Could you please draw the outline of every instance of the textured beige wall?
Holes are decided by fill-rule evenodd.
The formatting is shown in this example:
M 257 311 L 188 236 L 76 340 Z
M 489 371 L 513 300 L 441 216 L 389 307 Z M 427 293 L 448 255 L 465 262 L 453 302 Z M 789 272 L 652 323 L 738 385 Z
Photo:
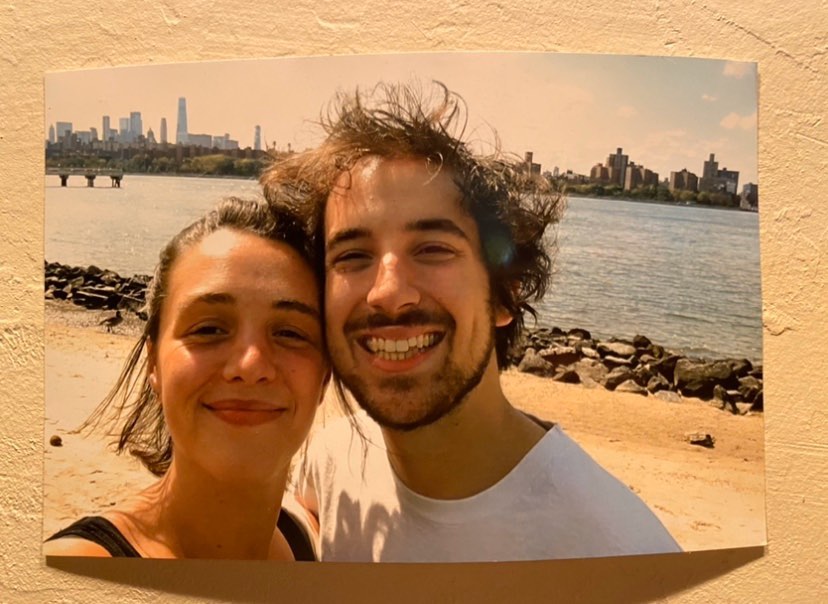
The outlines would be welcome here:
M 267 11 L 263 3 L 180 0 L 160 2 L 64 0 L 58 3 L 24 0 L 0 2 L 0 382 L 0 602 L 141 602 L 174 600 L 311 601 L 468 601 L 638 601 L 671 597 L 683 602 L 817 602 L 828 595 L 828 521 L 828 396 L 824 387 L 828 341 L 828 115 L 828 7 L 824 0 L 705 0 L 693 2 L 662 0 L 614 4 L 596 0 L 512 3 L 483 0 L 427 1 L 415 10 L 392 0 L 353 0 L 349 2 L 280 2 Z M 760 62 L 760 164 L 767 436 L 768 548 L 704 553 L 671 557 L 479 566 L 368 566 L 235 564 L 149 561 L 62 561 L 59 567 L 46 567 L 40 556 L 43 366 L 42 318 L 43 130 L 43 72 L 58 69 L 224 58 L 458 49 L 565 51 L 713 57 Z

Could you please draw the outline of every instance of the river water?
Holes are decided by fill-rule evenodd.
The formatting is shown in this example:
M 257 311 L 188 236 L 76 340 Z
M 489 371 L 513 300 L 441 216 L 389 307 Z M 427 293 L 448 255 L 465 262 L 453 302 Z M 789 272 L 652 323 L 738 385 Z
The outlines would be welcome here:
M 688 355 L 707 357 L 745 357 L 755 361 L 761 360 L 761 311 L 758 215 L 754 213 L 590 198 L 571 198 L 557 234 L 556 272 L 550 292 L 538 306 L 540 326 L 583 327 L 600 337 L 645 335 L 655 342 Z M 81 176 L 70 177 L 68 187 L 60 187 L 58 176 L 46 176 L 45 259 L 80 266 L 92 264 L 126 275 L 151 273 L 159 251 L 169 238 L 225 196 L 259 196 L 259 186 L 254 180 L 126 175 L 119 190 L 110 188 L 106 179 L 100 177 L 95 188 L 87 188 Z

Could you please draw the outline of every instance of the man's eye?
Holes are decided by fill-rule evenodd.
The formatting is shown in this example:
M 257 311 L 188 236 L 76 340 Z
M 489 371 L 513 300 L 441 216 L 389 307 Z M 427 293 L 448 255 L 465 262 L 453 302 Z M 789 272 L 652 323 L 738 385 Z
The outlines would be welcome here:
M 449 259 L 455 256 L 456 252 L 454 248 L 444 244 L 431 243 L 425 244 L 417 248 L 416 255 L 427 260 L 434 260 L 436 261 Z
M 366 266 L 371 262 L 371 257 L 369 253 L 357 250 L 350 250 L 337 255 L 330 261 L 330 267 L 339 270 L 352 270 Z

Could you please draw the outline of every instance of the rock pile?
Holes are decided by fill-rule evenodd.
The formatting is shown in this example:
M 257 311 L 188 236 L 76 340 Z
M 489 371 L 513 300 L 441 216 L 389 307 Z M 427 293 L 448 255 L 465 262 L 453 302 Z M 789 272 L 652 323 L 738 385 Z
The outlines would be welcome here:
M 91 310 L 121 309 L 133 311 L 144 319 L 147 319 L 142 310 L 144 303 L 147 286 L 151 278 L 145 275 L 137 275 L 125 278 L 112 271 L 102 269 L 93 265 L 85 268 L 45 262 L 45 299 L 67 300 Z
M 653 343 L 644 336 L 635 336 L 631 342 L 613 338 L 606 341 L 595 340 L 585 329 L 573 329 L 566 332 L 558 328 L 540 328 L 529 331 L 521 352 L 513 360 L 520 371 L 542 376 L 568 383 L 579 383 L 589 387 L 601 386 L 611 391 L 636 393 L 646 396 L 651 395 L 670 401 L 680 401 L 680 395 L 712 400 L 735 413 L 763 410 L 762 365 L 754 365 L 746 359 L 707 360 L 682 356 Z

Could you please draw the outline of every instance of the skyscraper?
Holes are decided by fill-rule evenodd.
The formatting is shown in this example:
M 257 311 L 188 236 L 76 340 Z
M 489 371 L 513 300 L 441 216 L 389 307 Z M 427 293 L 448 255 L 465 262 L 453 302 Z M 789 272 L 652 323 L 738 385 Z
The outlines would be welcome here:
M 55 129 L 54 125 L 50 125 L 49 130 L 49 135 L 48 142 L 53 145 L 56 141 Z
M 130 122 L 129 118 L 119 118 L 119 131 L 118 135 L 119 142 L 124 143 L 130 142 Z
M 108 141 L 111 135 L 110 116 L 104 115 L 102 118 L 102 141 Z
M 59 142 L 65 137 L 71 134 L 73 129 L 73 126 L 71 122 L 65 122 L 58 121 L 56 124 L 56 134 L 57 142 Z
M 261 150 L 261 127 L 258 125 L 255 126 L 254 141 L 254 150 L 259 151 Z
M 160 144 L 167 144 L 167 125 L 166 118 L 162 116 L 160 127 Z
M 140 112 L 130 112 L 129 125 L 130 136 L 131 140 L 138 140 L 143 134 L 142 120 Z
M 176 144 L 188 144 L 188 127 L 187 120 L 186 101 L 185 97 L 180 97 L 178 100 L 178 117 L 176 135 Z

